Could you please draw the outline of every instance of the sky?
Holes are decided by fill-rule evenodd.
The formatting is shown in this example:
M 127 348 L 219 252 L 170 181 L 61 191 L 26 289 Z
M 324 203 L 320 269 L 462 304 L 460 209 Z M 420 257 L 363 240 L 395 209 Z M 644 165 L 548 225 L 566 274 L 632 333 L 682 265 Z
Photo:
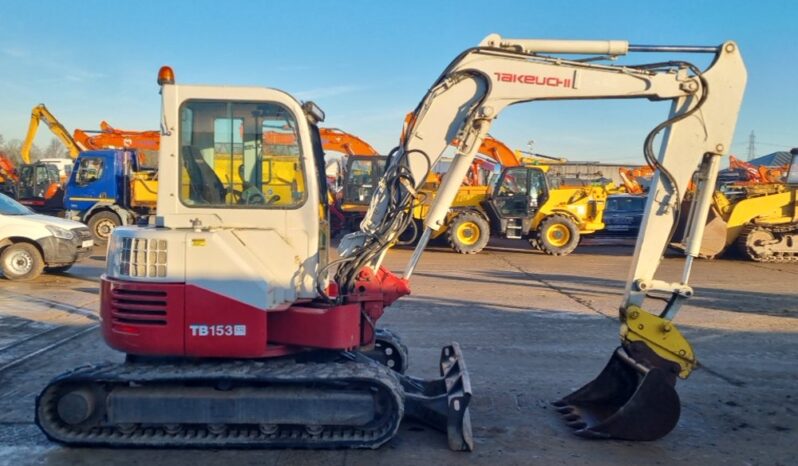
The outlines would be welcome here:
M 162 0 L 73 2 L 0 0 L 0 132 L 7 140 L 24 137 L 32 106 L 44 102 L 68 129 L 97 129 L 103 119 L 116 127 L 131 130 L 158 129 L 160 106 L 156 76 L 160 65 L 172 65 L 178 82 L 199 84 L 252 85 L 280 88 L 303 100 L 314 100 L 327 112 L 326 124 L 358 135 L 385 153 L 398 143 L 404 115 L 418 104 L 433 81 L 458 53 L 477 44 L 490 32 L 513 38 L 618 39 L 638 44 L 716 45 L 730 39 L 738 42 L 748 69 L 748 84 L 731 151 L 745 159 L 751 131 L 755 131 L 757 155 L 798 146 L 798 2 L 773 0 L 745 1 L 536 1 L 302 1 Z M 641 163 L 645 134 L 667 117 L 668 105 L 644 100 L 531 102 L 506 109 L 494 124 L 490 133 L 514 148 L 532 151 L 582 161 Z M 626 63 L 657 61 L 661 58 L 648 54 L 627 58 Z M 42 128 L 36 143 L 45 147 L 51 135 Z M 686 57 L 705 68 L 709 58 L 694 55 Z

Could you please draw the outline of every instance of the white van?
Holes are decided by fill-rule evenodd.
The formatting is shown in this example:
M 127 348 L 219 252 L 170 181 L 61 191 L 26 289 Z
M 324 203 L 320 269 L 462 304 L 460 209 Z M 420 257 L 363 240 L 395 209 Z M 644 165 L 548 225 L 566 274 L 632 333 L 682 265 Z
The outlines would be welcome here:
M 26 207 L 7 196 L 0 194 L 0 270 L 7 280 L 29 280 L 37 277 L 44 271 L 55 273 L 63 273 L 92 249 L 93 242 L 89 229 L 82 223 L 55 217 L 37 214 Z

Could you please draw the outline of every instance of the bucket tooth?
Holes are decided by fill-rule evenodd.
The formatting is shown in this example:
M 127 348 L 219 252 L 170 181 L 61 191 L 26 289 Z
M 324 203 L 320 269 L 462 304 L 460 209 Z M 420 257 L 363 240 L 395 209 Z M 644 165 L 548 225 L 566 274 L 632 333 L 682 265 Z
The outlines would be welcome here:
M 678 364 L 660 358 L 642 342 L 629 342 L 626 346 L 617 348 L 609 362 L 598 376 L 586 385 L 553 404 L 562 415 L 567 425 L 575 430 L 575 434 L 583 437 L 645 441 L 656 440 L 667 434 L 675 427 L 680 415 L 680 402 L 675 387 L 676 375 L 679 371 Z
M 472 451 L 474 447 L 469 408 L 472 393 L 470 379 L 459 345 L 456 342 L 442 348 L 440 363 L 440 378 L 429 380 L 420 379 L 403 375 L 399 375 L 405 394 L 405 416 L 416 420 L 447 433 L 449 448 L 455 451 Z

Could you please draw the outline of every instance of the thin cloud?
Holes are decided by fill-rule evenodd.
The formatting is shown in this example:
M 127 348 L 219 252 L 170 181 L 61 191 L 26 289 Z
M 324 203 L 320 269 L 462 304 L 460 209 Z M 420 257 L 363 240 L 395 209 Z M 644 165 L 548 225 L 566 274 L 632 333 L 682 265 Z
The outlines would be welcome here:
M 13 58 L 22 58 L 26 57 L 30 55 L 28 51 L 21 48 L 15 47 L 5 47 L 1 50 L 3 54 Z
M 63 79 L 74 82 L 84 82 L 93 80 L 100 79 L 107 77 L 107 75 L 103 73 L 94 72 L 86 70 L 78 69 L 70 69 L 72 70 L 67 70 L 67 74 L 63 75 Z
M 274 68 L 276 71 L 283 72 L 308 71 L 312 70 L 317 68 L 316 67 L 308 65 L 294 64 L 296 65 L 279 65 Z

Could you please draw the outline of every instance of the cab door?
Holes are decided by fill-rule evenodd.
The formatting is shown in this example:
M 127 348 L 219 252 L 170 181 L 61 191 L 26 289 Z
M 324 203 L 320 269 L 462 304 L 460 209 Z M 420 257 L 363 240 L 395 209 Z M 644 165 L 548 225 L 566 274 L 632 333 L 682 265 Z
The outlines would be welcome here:
M 493 211 L 500 219 L 513 218 L 527 218 L 530 214 L 530 201 L 529 197 L 530 185 L 530 170 L 526 167 L 512 167 L 504 170 L 493 189 L 493 194 L 489 201 Z
M 117 182 L 115 174 L 120 169 L 114 164 L 115 157 L 113 151 L 88 151 L 81 154 L 77 160 L 66 189 L 65 202 L 67 209 L 80 212 L 84 212 L 99 202 L 112 203 L 117 202 Z

